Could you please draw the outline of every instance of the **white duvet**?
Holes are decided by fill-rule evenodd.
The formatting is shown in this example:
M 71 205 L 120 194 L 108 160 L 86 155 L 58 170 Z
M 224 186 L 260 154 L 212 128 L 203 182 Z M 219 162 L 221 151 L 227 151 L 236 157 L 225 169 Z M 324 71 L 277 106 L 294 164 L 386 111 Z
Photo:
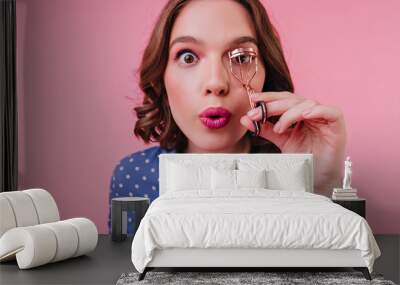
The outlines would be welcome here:
M 154 250 L 168 248 L 260 248 L 355 249 L 360 250 L 367 267 L 372 272 L 374 260 L 380 256 L 380 252 L 369 226 L 364 218 L 334 203 L 327 197 L 306 192 L 294 191 L 284 191 L 260 189 L 249 189 L 232 192 L 220 193 L 218 197 L 204 193 L 200 194 L 196 191 L 173 192 L 167 193 L 153 201 L 146 214 L 142 220 L 132 243 L 132 261 L 136 269 L 141 273 L 152 259 Z

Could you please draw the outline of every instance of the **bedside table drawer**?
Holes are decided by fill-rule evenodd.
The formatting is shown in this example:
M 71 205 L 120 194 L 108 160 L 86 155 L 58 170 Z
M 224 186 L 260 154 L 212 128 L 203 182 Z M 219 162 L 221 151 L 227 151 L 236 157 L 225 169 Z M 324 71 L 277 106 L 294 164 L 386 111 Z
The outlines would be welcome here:
M 342 206 L 343 207 L 356 213 L 364 218 L 366 218 L 366 200 L 364 199 L 359 199 L 355 200 L 332 200 L 333 202 Z

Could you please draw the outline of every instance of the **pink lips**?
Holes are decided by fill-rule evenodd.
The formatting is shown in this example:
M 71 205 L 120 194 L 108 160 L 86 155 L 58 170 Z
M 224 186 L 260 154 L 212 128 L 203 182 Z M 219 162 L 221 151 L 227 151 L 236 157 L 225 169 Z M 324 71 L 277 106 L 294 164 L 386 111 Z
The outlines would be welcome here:
M 205 110 L 199 115 L 201 122 L 207 127 L 211 129 L 216 129 L 221 128 L 227 125 L 229 122 L 231 115 L 231 114 L 227 109 L 220 107 L 210 107 Z

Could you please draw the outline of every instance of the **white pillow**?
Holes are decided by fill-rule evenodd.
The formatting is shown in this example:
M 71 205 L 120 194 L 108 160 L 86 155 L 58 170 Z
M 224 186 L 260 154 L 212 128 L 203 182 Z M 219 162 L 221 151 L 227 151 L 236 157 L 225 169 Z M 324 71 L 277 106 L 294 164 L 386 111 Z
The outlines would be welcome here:
M 197 190 L 211 190 L 211 166 L 200 164 L 193 163 L 189 161 L 181 160 L 179 161 L 169 161 L 167 165 L 167 171 L 168 175 L 167 180 L 167 191 L 174 191 Z M 235 169 L 235 163 L 234 159 L 229 161 L 217 161 L 213 162 L 213 168 L 222 169 Z
M 235 190 L 236 188 L 236 170 L 228 169 L 217 169 L 213 167 L 212 166 L 211 173 L 211 189 L 214 190 L 222 189 L 231 190 Z
M 232 191 L 235 190 L 239 190 L 242 188 L 266 188 L 267 184 L 266 169 L 256 170 L 237 170 L 221 169 L 211 168 L 211 189 L 215 191 L 216 190 L 228 190 Z
M 240 188 L 267 188 L 267 172 L 264 168 L 259 170 L 235 170 L 236 174 L 237 182 L 237 187 Z
M 301 160 L 289 160 L 285 159 L 269 160 L 243 160 L 239 159 L 238 162 L 238 168 L 242 170 L 249 170 L 265 168 L 267 171 L 267 188 L 275 190 L 307 191 L 311 188 L 309 179 L 308 175 L 310 170 L 309 170 L 307 161 Z
M 170 163 L 168 166 L 169 177 L 168 175 L 167 185 L 168 191 L 180 191 L 198 189 L 205 189 L 210 188 L 210 167 L 198 167 L 196 166 L 186 167 L 180 164 Z
M 304 172 L 304 165 L 298 164 L 296 167 L 283 170 L 276 169 L 270 170 L 267 172 L 268 189 L 278 190 L 306 191 L 307 187 L 307 181 L 306 176 Z

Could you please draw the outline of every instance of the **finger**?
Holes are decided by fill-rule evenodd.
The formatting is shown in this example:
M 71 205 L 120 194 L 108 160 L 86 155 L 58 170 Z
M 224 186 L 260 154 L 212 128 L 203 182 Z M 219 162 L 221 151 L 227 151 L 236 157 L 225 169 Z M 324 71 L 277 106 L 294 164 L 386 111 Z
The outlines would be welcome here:
M 294 123 L 303 120 L 303 112 L 310 109 L 316 105 L 318 104 L 315 101 L 311 100 L 306 100 L 301 103 L 296 105 L 289 109 L 284 113 L 281 116 L 277 123 L 276 123 L 273 130 L 279 133 L 282 133 L 290 126 Z
M 289 98 L 281 100 L 274 101 L 267 104 L 268 111 L 268 115 L 273 116 L 280 115 L 284 113 L 295 106 L 300 104 L 306 100 L 299 98 L 294 98 L 294 95 L 293 98 Z
M 298 98 L 303 98 L 299 96 L 287 91 L 282 91 L 278 92 L 272 91 L 268 91 L 270 92 L 253 93 L 251 96 L 252 101 L 256 102 L 259 101 L 264 101 L 269 102 L 282 99 L 289 98 L 293 97 L 294 96 Z
M 341 111 L 337 108 L 332 106 L 320 105 L 316 105 L 311 108 L 304 110 L 302 114 L 303 118 L 308 119 L 324 119 L 329 122 L 335 122 L 340 120 L 343 119 L 343 115 Z
M 268 103 L 266 103 L 267 111 L 267 116 L 273 116 L 280 115 L 285 112 L 289 109 L 298 104 L 303 100 L 296 98 L 287 98 L 289 99 L 284 99 L 275 101 Z M 246 114 L 252 119 L 257 121 L 262 119 L 262 112 L 261 107 L 257 107 L 251 110 Z
M 261 129 L 260 134 L 259 136 L 264 138 L 270 141 L 279 147 L 283 145 L 283 144 L 288 138 L 289 134 L 285 133 L 286 134 L 278 134 L 273 131 L 273 124 L 269 122 L 265 123 L 267 124 L 260 124 Z M 254 128 L 252 121 L 249 117 L 245 116 L 244 116 L 240 119 L 240 123 L 253 132 L 255 131 Z

